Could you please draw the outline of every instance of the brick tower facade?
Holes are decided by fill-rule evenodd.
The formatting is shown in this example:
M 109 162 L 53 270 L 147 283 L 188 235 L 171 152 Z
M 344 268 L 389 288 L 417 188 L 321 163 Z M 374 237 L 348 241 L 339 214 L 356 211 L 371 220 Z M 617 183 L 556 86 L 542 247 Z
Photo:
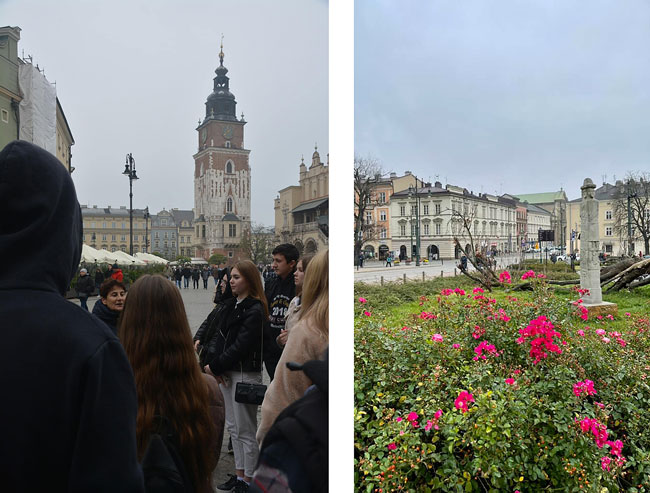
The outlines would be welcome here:
M 197 243 L 197 255 L 206 258 L 215 253 L 223 254 L 230 262 L 238 260 L 241 256 L 240 245 L 243 230 L 250 227 L 250 186 L 251 182 L 249 162 L 250 150 L 244 149 L 244 116 L 237 120 L 235 96 L 229 91 L 229 79 L 226 75 L 228 71 L 224 64 L 223 44 L 219 54 L 220 64 L 216 71 L 213 92 L 207 97 L 205 117 L 196 129 L 198 138 L 198 152 L 193 156 L 195 163 L 194 177 L 195 223 Z

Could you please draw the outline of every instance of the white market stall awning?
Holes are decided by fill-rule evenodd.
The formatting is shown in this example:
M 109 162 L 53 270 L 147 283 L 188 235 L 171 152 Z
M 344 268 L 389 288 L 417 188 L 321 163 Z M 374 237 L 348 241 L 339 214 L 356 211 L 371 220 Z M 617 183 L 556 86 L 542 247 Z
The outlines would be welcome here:
M 101 256 L 97 250 L 83 243 L 82 248 L 82 253 L 81 257 L 80 262 L 91 263 L 101 262 Z
M 146 265 L 146 263 L 119 250 L 117 250 L 114 252 L 110 252 L 106 250 L 101 250 L 97 253 L 102 253 L 105 262 L 110 263 L 116 263 L 119 265 Z
M 148 264 L 165 264 L 165 265 L 169 263 L 169 261 L 160 257 L 148 253 L 142 252 L 138 252 L 133 255 L 138 259 L 141 260 Z

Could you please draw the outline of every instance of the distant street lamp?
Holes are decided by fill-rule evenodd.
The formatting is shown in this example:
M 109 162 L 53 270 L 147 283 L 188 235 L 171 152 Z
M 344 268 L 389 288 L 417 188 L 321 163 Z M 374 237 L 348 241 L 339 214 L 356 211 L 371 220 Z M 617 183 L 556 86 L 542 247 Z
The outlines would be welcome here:
M 630 185 L 631 181 L 628 179 L 627 196 L 627 211 L 628 233 L 628 252 L 630 256 L 634 256 L 634 246 L 632 242 L 633 239 L 632 236 L 631 205 L 631 199 L 636 198 L 638 194 L 630 189 Z
M 416 223 L 415 227 L 416 241 L 416 266 L 420 266 L 420 249 L 421 245 L 420 224 L 420 193 L 421 193 L 418 189 L 418 180 L 416 176 L 415 180 L 416 186 L 409 186 L 408 191 L 408 196 L 410 200 L 415 196 L 416 206 Z M 426 194 L 427 198 L 431 198 L 431 192 L 430 187 Z M 411 226 L 412 233 L 413 235 L 413 229 Z
M 135 161 L 131 153 L 126 155 L 126 161 L 124 173 L 129 179 L 130 195 L 129 193 L 130 201 L 129 215 L 130 223 L 129 246 L 129 254 L 133 256 L 133 203 L 132 182 L 138 179 L 135 168 Z
M 145 253 L 149 253 L 148 250 L 148 221 L 150 217 L 148 206 L 145 209 L 144 213 L 145 225 Z

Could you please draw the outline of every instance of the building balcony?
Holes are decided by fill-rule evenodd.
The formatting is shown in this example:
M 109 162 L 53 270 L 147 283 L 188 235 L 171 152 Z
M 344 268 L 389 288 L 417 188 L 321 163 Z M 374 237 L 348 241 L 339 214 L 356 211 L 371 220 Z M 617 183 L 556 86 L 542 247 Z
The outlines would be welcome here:
M 293 234 L 300 233 L 305 233 L 314 232 L 319 229 L 319 222 L 315 221 L 310 222 L 298 224 L 294 224 L 292 231 Z

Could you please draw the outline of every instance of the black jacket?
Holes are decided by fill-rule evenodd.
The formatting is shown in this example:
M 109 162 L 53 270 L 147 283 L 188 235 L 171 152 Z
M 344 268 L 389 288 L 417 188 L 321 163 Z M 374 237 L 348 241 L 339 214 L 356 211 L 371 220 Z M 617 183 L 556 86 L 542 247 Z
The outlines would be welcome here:
M 237 304 L 235 297 L 225 301 L 223 311 L 220 317 L 217 332 L 213 338 L 214 344 L 214 356 L 209 363 L 211 371 L 216 375 L 220 375 L 227 371 L 261 371 L 261 359 L 262 331 L 264 316 L 261 302 L 250 297 Z
M 120 313 L 116 311 L 109 309 L 99 298 L 93 307 L 92 314 L 93 314 L 109 326 L 115 335 L 117 335 L 117 324 Z
M 280 332 L 284 328 L 289 305 L 295 294 L 295 282 L 293 274 L 290 274 L 284 279 L 277 277 L 267 280 L 265 292 L 267 300 L 269 315 L 264 328 L 264 350 L 265 354 L 275 354 L 279 359 L 282 349 L 276 344 L 276 339 Z
M 137 404 L 133 373 L 120 342 L 103 322 L 63 297 L 78 267 L 82 245 L 82 218 L 72 179 L 56 157 L 36 146 L 23 141 L 9 143 L 0 154 L 0 258 L 9 259 L 0 270 L 0 326 L 3 330 L 0 348 L 0 387 L 5 397 L 0 408 L 0 459 L 3 491 L 94 492 L 144 492 L 142 471 L 137 462 L 136 439 L 136 420 Z
M 200 354 L 199 359 L 202 368 L 212 360 L 217 353 L 217 332 L 219 328 L 219 324 L 224 315 L 226 305 L 225 300 L 218 303 L 198 329 L 193 339 L 195 341 L 199 340 L 199 348 Z
M 191 275 L 193 280 L 197 281 L 198 280 L 199 280 L 201 275 L 199 270 L 197 269 L 193 269 Z
M 79 296 L 89 296 L 93 293 L 95 288 L 95 284 L 92 278 L 87 274 L 84 276 L 80 276 L 77 281 L 76 288 L 77 292 Z
M 266 284 L 265 293 L 269 311 L 269 326 L 272 330 L 273 339 L 275 338 L 284 327 L 288 308 L 291 301 L 295 295 L 295 282 L 293 274 L 289 274 L 284 280 L 278 277 L 269 280 Z

